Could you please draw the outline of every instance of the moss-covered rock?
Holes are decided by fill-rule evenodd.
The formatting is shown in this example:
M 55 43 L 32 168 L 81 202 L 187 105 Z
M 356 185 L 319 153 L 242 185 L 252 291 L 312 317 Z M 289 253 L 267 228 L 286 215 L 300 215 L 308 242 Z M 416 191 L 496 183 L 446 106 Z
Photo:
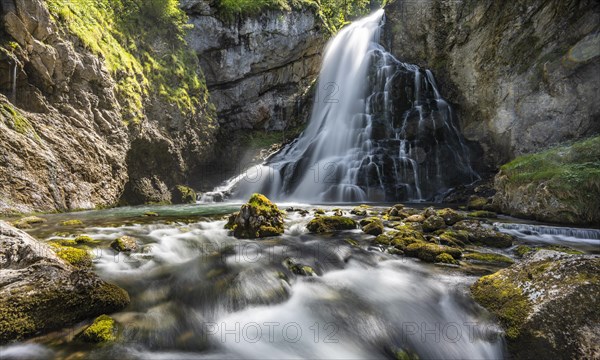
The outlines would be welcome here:
M 86 269 L 76 268 L 57 256 L 51 247 L 34 239 L 27 234 L 0 221 L 0 276 L 4 284 L 0 289 L 0 344 L 15 340 L 21 340 L 31 336 L 71 325 L 89 318 L 123 309 L 129 302 L 129 296 L 123 289 L 105 282 Z
M 284 233 L 284 225 L 283 212 L 265 196 L 260 194 L 253 194 L 247 204 L 243 204 L 239 212 L 231 215 L 225 227 L 233 231 L 233 235 L 238 238 L 260 238 L 270 236 L 277 236 Z
M 524 245 L 520 245 L 516 247 L 515 252 L 516 252 L 518 256 L 522 257 L 531 252 L 535 251 L 535 249 L 530 246 Z
M 480 279 L 471 287 L 471 292 L 476 301 L 495 314 L 506 331 L 509 348 L 512 357 L 520 359 L 533 358 L 561 358 L 568 359 L 589 357 L 595 350 L 600 333 L 600 314 L 597 310 L 600 306 L 600 258 L 596 256 L 582 255 L 571 255 L 548 250 L 541 250 L 527 256 L 524 260 L 494 274 Z
M 439 216 L 435 215 L 430 215 L 423 223 L 423 230 L 426 232 L 433 232 L 440 229 L 446 228 L 446 224 L 443 218 Z
M 471 212 L 467 215 L 470 217 L 481 218 L 497 218 L 497 214 L 495 212 L 483 210 L 478 210 L 476 211 Z
M 94 245 L 99 243 L 101 241 L 97 240 L 96 240 L 91 237 L 87 235 L 78 235 L 74 240 L 77 245 Z
M 477 262 L 488 263 L 496 265 L 503 265 L 507 266 L 515 262 L 510 258 L 501 254 L 489 253 L 474 252 L 472 253 L 463 254 L 463 259 Z
M 61 222 L 60 225 L 63 226 L 71 227 L 82 226 L 83 224 L 83 223 L 81 220 L 73 219 L 70 220 L 66 220 Z
M 317 209 L 313 209 L 314 214 L 317 215 L 324 215 L 325 213 L 326 212 L 322 209 L 318 208 Z
M 453 226 L 453 229 L 458 230 L 462 230 L 468 233 L 468 242 L 473 244 L 501 248 L 510 247 L 514 239 L 511 235 L 504 233 L 495 230 L 493 226 L 486 224 L 476 220 L 464 220 L 457 223 Z
M 424 215 L 420 214 L 413 214 L 415 215 L 410 215 L 405 218 L 404 221 L 409 222 L 414 222 L 423 223 L 425 220 L 426 219 Z
M 372 217 L 370 218 L 364 219 L 360 221 L 360 225 L 361 225 L 363 231 L 368 234 L 376 236 L 382 234 L 384 231 L 384 225 L 380 218 Z
M 83 268 L 88 268 L 92 266 L 92 258 L 88 251 L 84 249 L 80 249 L 68 246 L 53 245 L 53 248 L 57 256 L 66 261 L 70 264 L 76 267 Z
M 316 276 L 316 274 L 313 268 L 307 265 L 304 265 L 300 263 L 295 262 L 290 258 L 286 258 L 283 263 L 285 267 L 293 273 L 293 274 L 301 276 Z
M 488 200 L 489 199 L 474 195 L 470 197 L 468 202 L 467 207 L 470 210 L 484 210 L 485 206 L 488 204 Z
M 453 258 L 450 254 L 446 253 L 442 253 L 438 255 L 437 255 L 435 259 L 435 262 L 438 263 L 450 264 L 457 265 L 458 263 L 458 261 Z
M 468 232 L 461 230 L 448 230 L 439 235 L 439 240 L 440 244 L 445 245 L 456 247 L 464 247 L 465 243 L 468 242 Z
M 464 219 L 464 216 L 458 212 L 452 209 L 448 208 L 445 208 L 437 211 L 437 215 L 443 218 L 446 224 L 446 225 L 451 226 L 460 221 Z
M 192 188 L 182 185 L 177 185 L 172 189 L 171 194 L 171 200 L 173 204 L 192 204 L 196 203 L 197 198 L 197 194 Z
M 31 228 L 31 225 L 40 224 L 46 222 L 46 219 L 40 218 L 42 217 L 33 216 L 29 216 L 20 219 L 13 222 L 12 223 L 13 226 L 20 229 L 27 229 Z
M 455 259 L 460 259 L 463 253 L 458 249 L 442 245 L 438 245 L 430 243 L 422 242 L 415 242 L 405 247 L 404 252 L 407 256 L 416 257 L 424 261 L 429 262 L 435 262 L 438 255 L 443 253 L 447 253 Z
M 550 222 L 587 225 L 600 223 L 600 155 L 600 135 L 567 145 L 555 147 L 539 153 L 521 156 L 502 166 L 495 180 L 496 195 L 493 202 L 500 208 L 503 213 Z
M 102 315 L 97 317 L 91 325 L 85 329 L 81 335 L 82 340 L 93 343 L 104 343 L 111 342 L 116 340 L 116 333 L 117 329 L 115 321 L 110 316 Z
M 130 236 L 125 235 L 118 238 L 111 242 L 110 247 L 114 249 L 115 251 L 120 252 L 134 252 L 138 250 L 138 246 L 137 241 L 136 239 Z
M 307 228 L 310 232 L 315 233 L 334 232 L 332 231 L 351 230 L 356 229 L 357 225 L 356 221 L 352 219 L 347 217 L 333 216 L 321 216 L 312 220 L 307 224 Z

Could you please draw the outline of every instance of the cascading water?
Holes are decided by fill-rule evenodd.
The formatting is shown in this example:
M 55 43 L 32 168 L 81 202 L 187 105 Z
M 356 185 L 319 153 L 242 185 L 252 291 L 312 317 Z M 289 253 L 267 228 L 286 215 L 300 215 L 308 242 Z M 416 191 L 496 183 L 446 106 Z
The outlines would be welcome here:
M 478 177 L 470 165 L 468 149 L 454 123 L 452 109 L 441 96 L 431 71 L 398 61 L 378 43 L 383 19 L 383 9 L 370 16 L 354 23 L 341 31 L 328 45 L 319 78 L 313 112 L 307 128 L 300 137 L 262 165 L 251 169 L 217 190 L 232 192 L 235 197 L 246 198 L 251 192 L 260 192 L 275 200 L 326 202 L 421 200 L 433 200 L 435 196 L 459 184 L 471 182 Z

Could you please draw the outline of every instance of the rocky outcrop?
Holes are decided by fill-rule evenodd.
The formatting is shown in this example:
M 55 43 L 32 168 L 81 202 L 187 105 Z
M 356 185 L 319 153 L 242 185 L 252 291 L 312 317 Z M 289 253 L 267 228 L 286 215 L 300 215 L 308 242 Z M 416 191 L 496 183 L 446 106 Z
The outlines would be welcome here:
M 54 329 L 63 328 L 77 322 L 103 314 L 122 310 L 129 302 L 129 296 L 123 289 L 103 281 L 89 270 L 75 267 L 58 257 L 50 246 L 36 240 L 27 234 L 10 226 L 0 220 L 0 344 L 15 340 L 19 340 Z
M 600 3 L 590 0 L 505 2 L 472 0 L 460 1 L 438 0 L 411 1 L 395 0 L 386 5 L 385 45 L 401 60 L 433 69 L 445 97 L 455 104 L 465 138 L 481 144 L 486 155 L 481 161 L 492 169 L 518 155 L 535 151 L 552 144 L 600 132 L 600 103 L 596 100 L 600 85 L 596 77 L 600 70 Z
M 586 225 L 595 225 L 600 224 L 600 161 L 600 135 L 564 146 L 552 148 L 543 152 L 519 157 L 509 163 L 502 166 L 495 179 L 495 184 L 497 191 L 493 199 L 494 205 L 503 212 L 515 216 L 525 217 L 547 222 Z
M 86 37 L 106 19 L 93 18 L 97 24 L 88 17 L 82 20 L 79 16 L 101 16 L 86 8 L 71 14 L 68 22 L 56 10 L 51 14 L 49 7 L 60 7 L 60 1 L 47 2 L 39 0 L 2 0 L 2 40 L 0 44 L 0 93 L 0 136 L 0 213 L 86 209 L 117 204 L 129 180 L 138 183 L 155 176 L 169 188 L 186 182 L 199 171 L 199 165 L 210 160 L 217 125 L 213 121 L 215 115 L 204 98 L 201 85 L 190 95 L 192 110 L 181 111 L 165 91 L 159 92 L 157 81 L 170 82 L 169 78 L 157 80 L 143 74 L 135 54 L 114 52 L 127 50 L 114 48 L 119 42 L 112 38 L 111 29 L 103 28 L 104 38 L 114 41 L 99 46 Z M 152 54 L 160 57 L 163 52 L 173 56 L 172 47 L 159 46 L 168 39 L 153 37 Z M 192 74 L 201 71 L 188 60 L 186 72 Z M 84 23 L 74 32 L 69 26 L 80 21 Z M 127 189 L 136 190 L 135 183 Z
M 188 12 L 193 29 L 188 36 L 188 42 L 198 55 L 206 77 L 207 84 L 218 113 L 220 124 L 226 129 L 232 130 L 241 129 L 280 130 L 294 126 L 293 120 L 298 121 L 298 107 L 301 96 L 315 79 L 320 67 L 320 54 L 325 41 L 325 33 L 315 10 L 311 8 L 297 9 L 290 11 L 268 11 L 256 16 L 246 16 L 235 19 L 223 19 L 206 0 L 186 1 L 183 6 Z
M 483 277 L 472 286 L 471 291 L 476 301 L 495 314 L 506 330 L 506 336 L 512 357 L 516 359 L 545 358 L 568 359 L 594 359 L 600 357 L 600 315 L 597 310 L 600 306 L 598 295 L 600 291 L 600 260 L 599 256 L 571 255 L 549 250 L 541 250 L 525 257 L 524 261 L 491 275 Z
M 234 236 L 238 238 L 247 238 L 251 239 L 282 235 L 284 232 L 284 223 L 283 212 L 265 196 L 260 194 L 253 194 L 247 204 L 242 205 L 240 211 L 231 215 L 225 228 L 232 230 Z

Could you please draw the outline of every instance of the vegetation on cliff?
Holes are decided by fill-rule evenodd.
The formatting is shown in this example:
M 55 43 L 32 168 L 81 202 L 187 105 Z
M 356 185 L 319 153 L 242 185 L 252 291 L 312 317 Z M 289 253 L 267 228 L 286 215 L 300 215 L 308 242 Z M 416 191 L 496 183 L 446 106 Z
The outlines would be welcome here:
M 521 156 L 502 166 L 501 170 L 496 179 L 496 186 L 499 192 L 496 196 L 495 200 L 505 212 L 517 215 L 535 217 L 540 220 L 567 223 L 598 223 L 600 211 L 600 135 L 566 145 L 555 147 L 542 152 Z
M 208 104 L 208 92 L 196 56 L 187 45 L 184 37 L 188 28 L 187 17 L 179 7 L 179 0 L 101 0 L 97 1 L 81 0 L 51 0 L 47 2 L 49 10 L 57 24 L 64 26 L 64 30 L 77 36 L 86 48 L 105 59 L 109 70 L 117 82 L 117 94 L 125 121 L 140 121 L 144 116 L 144 100 L 149 95 L 155 95 L 167 102 L 175 105 L 182 114 L 196 114 L 199 106 Z

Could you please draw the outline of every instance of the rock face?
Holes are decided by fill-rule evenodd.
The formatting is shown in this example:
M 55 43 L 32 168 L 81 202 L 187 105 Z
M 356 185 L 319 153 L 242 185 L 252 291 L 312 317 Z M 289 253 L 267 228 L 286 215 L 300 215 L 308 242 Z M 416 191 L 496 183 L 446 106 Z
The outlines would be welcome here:
M 85 209 L 116 204 L 129 180 L 139 182 L 156 175 L 168 187 L 183 183 L 197 168 L 197 164 L 208 161 L 217 124 L 213 123 L 214 114 L 206 101 L 200 101 L 193 114 L 183 114 L 161 95 L 154 94 L 153 89 L 132 70 L 115 71 L 109 68 L 109 59 L 91 50 L 89 45 L 70 30 L 68 22 L 49 14 L 51 3 L 39 0 L 1 0 L 2 11 L 1 26 L 5 40 L 0 47 L 0 100 L 0 212 L 23 212 Z M 137 81 L 148 88 L 125 93 L 121 81 Z M 128 106 L 137 101 L 141 108 L 136 121 L 129 119 Z M 153 46 L 154 54 L 161 54 L 161 47 Z M 82 31 L 92 26 L 87 19 Z M 109 51 L 110 44 L 101 49 Z M 165 39 L 156 38 L 157 44 Z
M 220 18 L 208 1 L 187 1 L 183 5 L 190 17 L 190 23 L 195 26 L 188 36 L 188 42 L 198 55 L 205 74 L 212 100 L 216 107 L 221 125 L 227 130 L 238 129 L 281 130 L 295 125 L 289 121 L 298 117 L 298 108 L 300 97 L 317 76 L 320 66 L 320 54 L 326 38 L 319 19 L 313 9 L 285 11 L 268 11 L 256 16 L 246 17 L 230 20 Z
M 283 212 L 279 210 L 275 204 L 271 203 L 269 199 L 260 194 L 253 194 L 247 204 L 242 205 L 240 211 L 231 215 L 228 222 L 225 227 L 233 231 L 234 236 L 238 238 L 259 238 L 284 234 L 284 226 Z
M 586 359 L 598 358 L 600 354 L 600 314 L 597 310 L 600 306 L 598 295 L 600 291 L 600 258 L 596 256 L 572 255 L 549 250 L 541 250 L 530 255 L 522 262 L 480 279 L 471 288 L 474 298 L 482 305 L 496 315 L 505 328 L 510 350 L 514 359 L 544 358 L 571 359 L 575 358 Z
M 90 271 L 76 268 L 59 258 L 49 246 L 10 226 L 0 220 L 0 343 L 23 339 L 47 331 L 68 326 L 82 320 L 103 314 L 120 310 L 129 304 L 129 296 L 123 289 L 103 281 Z
M 384 44 L 401 60 L 434 70 L 443 95 L 455 105 L 465 138 L 481 144 L 486 155 L 485 164 L 492 166 L 502 164 L 518 155 L 535 151 L 551 144 L 600 132 L 600 103 L 596 100 L 600 85 L 597 75 L 600 71 L 600 3 L 592 0 L 555 0 L 549 1 L 533 0 L 525 3 L 471 0 L 461 1 L 436 0 L 418 1 L 388 1 Z

